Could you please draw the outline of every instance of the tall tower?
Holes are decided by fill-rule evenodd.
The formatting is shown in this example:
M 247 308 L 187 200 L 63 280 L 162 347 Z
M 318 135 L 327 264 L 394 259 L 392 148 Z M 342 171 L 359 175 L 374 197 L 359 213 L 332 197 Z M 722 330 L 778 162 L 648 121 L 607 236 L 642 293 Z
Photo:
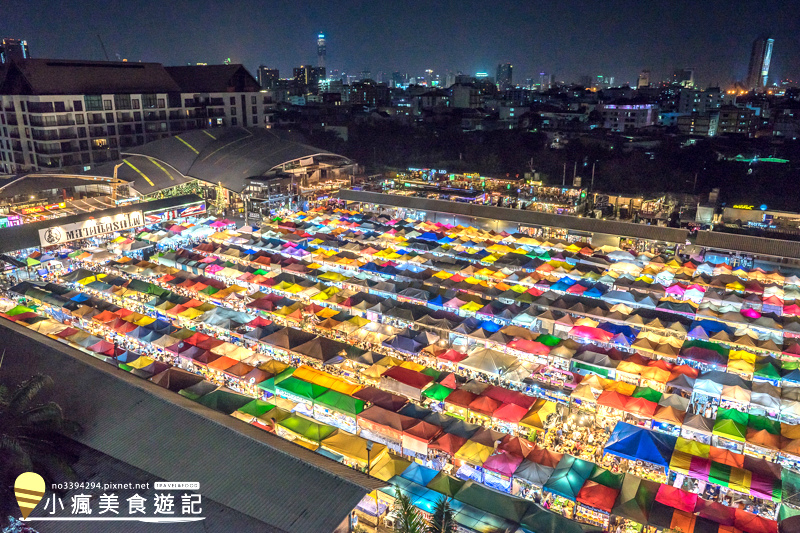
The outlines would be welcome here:
M 513 87 L 513 67 L 511 63 L 500 63 L 497 68 L 497 75 L 496 80 L 497 86 L 500 91 L 504 91 L 509 88 Z
M 772 51 L 774 43 L 774 39 L 763 36 L 756 39 L 753 44 L 748 71 L 748 75 L 746 81 L 748 88 L 757 90 L 766 86 L 768 78 Z
M 317 47 L 318 67 L 326 68 L 326 43 L 325 34 L 320 32 L 317 39 Z
M 637 84 L 637 88 L 649 87 L 650 83 L 650 70 L 642 70 L 639 75 Z
M 0 41 L 0 63 L 8 63 L 12 60 L 23 60 L 30 58 L 27 41 L 18 39 L 9 38 L 5 38 Z

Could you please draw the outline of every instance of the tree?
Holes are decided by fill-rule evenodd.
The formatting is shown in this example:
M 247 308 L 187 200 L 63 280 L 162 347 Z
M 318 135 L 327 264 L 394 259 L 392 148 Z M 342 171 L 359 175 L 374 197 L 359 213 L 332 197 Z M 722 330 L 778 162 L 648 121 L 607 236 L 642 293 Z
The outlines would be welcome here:
M 427 528 L 426 533 L 456 533 L 456 524 L 454 518 L 454 513 L 447 496 L 443 495 L 436 501 L 432 518 Z
M 399 491 L 395 501 L 395 508 L 394 512 L 395 518 L 395 530 L 399 533 L 425 533 L 425 521 L 420 512 L 411 502 L 409 496 L 405 493 Z
M 16 505 L 13 486 L 17 476 L 26 471 L 34 471 L 42 475 L 49 484 L 57 472 L 68 476 L 75 476 L 71 466 L 77 459 L 71 439 L 81 431 L 79 424 L 65 418 L 61 407 L 55 402 L 36 402 L 37 396 L 41 390 L 54 384 L 50 377 L 38 374 L 20 383 L 13 389 L 4 384 L 0 384 L 0 518 L 19 513 Z

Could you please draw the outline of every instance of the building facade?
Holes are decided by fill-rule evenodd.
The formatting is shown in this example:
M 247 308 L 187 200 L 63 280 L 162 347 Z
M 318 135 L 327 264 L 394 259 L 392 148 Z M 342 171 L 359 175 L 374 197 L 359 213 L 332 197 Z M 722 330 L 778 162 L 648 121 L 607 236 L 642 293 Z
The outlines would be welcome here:
M 0 63 L 9 63 L 14 60 L 19 61 L 29 59 L 30 56 L 27 41 L 18 39 L 4 38 L 0 43 Z
M 748 88 L 756 90 L 764 88 L 767 84 L 772 52 L 774 43 L 774 39 L 766 37 L 759 37 L 753 43 L 748 70 L 748 76 L 746 82 Z
M 637 129 L 653 125 L 655 121 L 657 113 L 653 104 L 605 104 L 599 109 L 603 118 L 604 128 L 608 129 L 614 132 L 622 133 L 628 130 Z
M 119 159 L 126 149 L 191 130 L 235 126 L 260 126 L 265 124 L 265 117 L 271 112 L 256 80 L 240 65 L 223 65 L 166 67 L 156 63 L 101 62 L 30 59 L 23 62 L 14 62 L 0 70 L 0 172 L 9 173 L 58 169 L 73 172 L 85 171 L 98 164 Z
M 509 88 L 513 87 L 513 65 L 510 63 L 503 63 L 498 65 L 497 69 L 497 73 L 496 80 L 497 86 L 500 91 L 504 91 Z

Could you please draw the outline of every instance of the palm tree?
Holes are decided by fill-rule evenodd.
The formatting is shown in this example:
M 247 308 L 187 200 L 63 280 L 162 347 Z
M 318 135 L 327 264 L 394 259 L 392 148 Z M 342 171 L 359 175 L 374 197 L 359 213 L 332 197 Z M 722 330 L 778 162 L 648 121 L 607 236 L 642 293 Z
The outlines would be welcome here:
M 64 417 L 61 407 L 55 402 L 40 403 L 35 401 L 38 394 L 43 388 L 51 386 L 53 382 L 50 377 L 39 374 L 18 384 L 13 390 L 4 384 L 0 384 L 0 521 L 5 521 L 10 514 L 17 515 L 13 486 L 16 476 L 27 471 L 34 471 L 41 474 L 49 485 L 56 473 L 60 472 L 67 476 L 74 476 L 72 465 L 77 459 L 71 439 L 80 432 L 80 425 Z
M 436 502 L 431 520 L 426 529 L 426 533 L 456 533 L 456 523 L 454 519 L 454 513 L 447 496 L 442 495 Z
M 411 502 L 409 496 L 405 493 L 398 491 L 395 503 L 395 508 L 394 512 L 395 518 L 395 530 L 399 533 L 425 533 L 425 521 L 419 511 Z

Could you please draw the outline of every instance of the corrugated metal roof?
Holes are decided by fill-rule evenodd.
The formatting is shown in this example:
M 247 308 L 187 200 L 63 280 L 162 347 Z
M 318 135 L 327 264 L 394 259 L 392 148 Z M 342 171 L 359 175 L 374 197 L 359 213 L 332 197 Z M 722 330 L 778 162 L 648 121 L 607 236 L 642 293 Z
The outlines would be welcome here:
M 383 487 L 385 483 L 231 417 L 210 409 L 111 366 L 74 349 L 12 323 L 0 326 L 0 337 L 7 349 L 2 371 L 7 379 L 39 372 L 52 375 L 56 383 L 53 395 L 69 416 L 82 424 L 86 430 L 79 440 L 88 446 L 166 480 L 175 481 L 199 481 L 203 494 L 220 503 L 281 530 L 294 533 L 333 531 L 368 491 Z
M 623 222 L 554 214 L 498 207 L 403 196 L 362 191 L 342 190 L 338 194 L 339 198 L 349 201 L 380 204 L 390 206 L 408 208 L 495 220 L 500 220 L 535 226 L 555 227 L 590 233 L 597 233 L 684 244 L 688 235 L 688 230 Z
M 744 252 L 748 253 L 800 259 L 800 242 L 726 233 L 705 231 L 699 231 L 697 237 L 696 244 L 703 247 Z

